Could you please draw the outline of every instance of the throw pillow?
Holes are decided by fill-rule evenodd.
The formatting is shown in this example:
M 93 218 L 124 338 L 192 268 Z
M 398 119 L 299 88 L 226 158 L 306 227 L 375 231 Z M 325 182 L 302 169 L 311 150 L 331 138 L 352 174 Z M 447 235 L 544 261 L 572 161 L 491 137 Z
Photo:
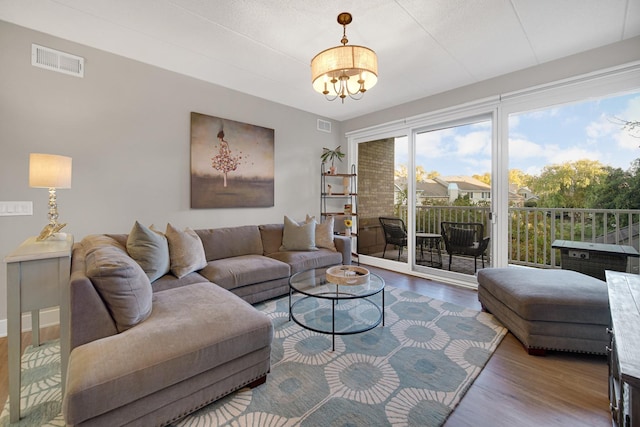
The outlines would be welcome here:
M 171 271 L 176 277 L 181 278 L 192 272 L 200 270 L 207 265 L 204 249 L 201 240 L 194 230 L 187 228 L 183 231 L 178 230 L 170 224 L 167 224 L 166 232 L 165 234 L 168 240 L 170 260 L 170 267 Z
M 284 225 L 281 251 L 306 251 L 317 250 L 315 243 L 315 221 L 307 223 L 299 224 L 286 216 L 284 218 Z
M 152 288 L 148 277 L 139 265 L 123 250 L 113 246 L 104 246 L 96 249 L 86 255 L 86 273 L 107 306 L 119 332 L 127 330 L 146 319 L 152 312 Z
M 315 245 L 319 248 L 326 248 L 331 250 L 336 251 L 334 240 L 334 217 L 330 216 L 322 223 L 316 223 L 315 234 Z M 315 216 L 309 216 L 307 213 L 306 219 L 306 223 L 313 221 L 315 222 Z
M 126 244 L 127 251 L 132 258 L 138 263 L 149 278 L 151 282 L 156 280 L 170 271 L 170 263 L 168 242 L 164 235 L 143 225 L 136 221 L 131 231 L 128 236 Z

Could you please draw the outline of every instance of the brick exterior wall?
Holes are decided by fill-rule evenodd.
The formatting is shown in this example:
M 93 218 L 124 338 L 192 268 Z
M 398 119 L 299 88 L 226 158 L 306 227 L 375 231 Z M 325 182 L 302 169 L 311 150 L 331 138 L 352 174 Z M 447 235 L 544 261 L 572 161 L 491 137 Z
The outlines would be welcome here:
M 358 202 L 357 206 L 358 218 L 358 253 L 365 254 L 370 254 L 383 251 L 384 246 L 384 236 L 378 218 L 382 216 L 394 216 L 394 147 L 395 143 L 393 138 L 358 144 Z

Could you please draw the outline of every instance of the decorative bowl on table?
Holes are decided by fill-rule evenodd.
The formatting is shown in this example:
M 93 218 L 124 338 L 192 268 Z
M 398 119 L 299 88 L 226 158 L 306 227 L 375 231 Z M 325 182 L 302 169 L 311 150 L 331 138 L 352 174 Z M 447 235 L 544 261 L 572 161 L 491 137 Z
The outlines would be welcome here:
M 362 285 L 368 283 L 370 274 L 368 270 L 362 267 L 346 265 L 341 265 L 328 268 L 326 272 L 326 281 L 339 285 L 349 285 L 353 286 L 358 285 Z

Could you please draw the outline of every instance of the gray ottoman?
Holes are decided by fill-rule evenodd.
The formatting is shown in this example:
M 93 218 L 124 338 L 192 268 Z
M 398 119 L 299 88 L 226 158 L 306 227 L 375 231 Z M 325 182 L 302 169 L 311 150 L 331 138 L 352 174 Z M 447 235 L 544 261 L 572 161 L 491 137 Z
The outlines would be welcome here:
M 546 350 L 554 350 L 601 354 L 605 354 L 605 346 L 609 345 L 609 338 L 606 329 L 610 324 L 610 317 L 607 286 L 605 282 L 580 273 L 568 270 L 550 270 L 530 268 L 509 267 L 481 269 L 478 273 L 478 297 L 484 309 L 491 313 L 520 340 L 529 353 L 540 355 Z

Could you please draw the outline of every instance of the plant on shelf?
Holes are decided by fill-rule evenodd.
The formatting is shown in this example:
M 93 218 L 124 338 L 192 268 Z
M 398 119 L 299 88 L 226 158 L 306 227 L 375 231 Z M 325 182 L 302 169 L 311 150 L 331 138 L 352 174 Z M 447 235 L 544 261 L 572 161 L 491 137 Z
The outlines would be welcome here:
M 334 175 L 336 169 L 334 163 L 335 159 L 338 159 L 340 162 L 345 157 L 345 153 L 341 152 L 341 146 L 337 146 L 333 151 L 325 147 L 321 156 L 322 163 L 325 163 L 331 160 L 330 174 Z

